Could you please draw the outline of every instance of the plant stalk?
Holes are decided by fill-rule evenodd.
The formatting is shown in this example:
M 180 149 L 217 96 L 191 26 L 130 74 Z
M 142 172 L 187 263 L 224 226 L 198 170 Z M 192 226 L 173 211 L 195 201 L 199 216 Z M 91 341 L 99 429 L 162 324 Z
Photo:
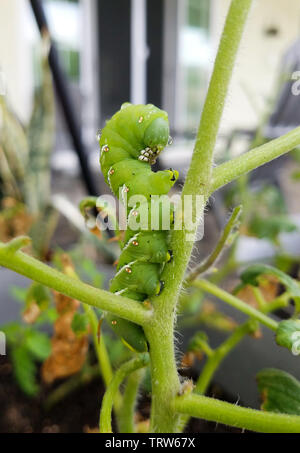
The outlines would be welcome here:
M 112 313 L 140 325 L 146 324 L 152 316 L 152 312 L 144 307 L 139 303 L 131 299 L 124 297 L 120 297 L 107 291 L 95 288 L 87 284 L 70 277 L 58 271 L 28 255 L 19 251 L 15 252 L 9 250 L 9 244 L 0 243 L 0 265 L 12 270 L 32 280 L 42 284 L 76 300 Z
M 122 405 L 118 414 L 118 421 L 119 429 L 120 433 L 136 433 L 135 422 L 134 418 L 135 416 L 135 410 L 136 406 L 139 387 L 142 379 L 144 375 L 144 369 L 139 369 L 131 374 L 127 379 L 125 390 L 123 396 Z
M 174 402 L 174 409 L 180 413 L 207 420 L 239 428 L 265 433 L 300 433 L 300 416 L 272 413 L 242 407 L 215 399 L 195 394 L 189 394 L 189 395 L 177 397 Z
M 165 287 L 161 295 L 153 300 L 154 312 L 154 318 L 144 328 L 150 347 L 152 386 L 151 432 L 172 433 L 178 429 L 179 418 L 174 411 L 171 402 L 175 395 L 179 392 L 180 386 L 175 359 L 174 344 L 174 322 L 177 303 L 186 269 L 189 262 L 193 246 L 193 241 L 188 241 L 186 235 L 187 231 L 184 224 L 182 230 L 174 230 L 171 237 L 170 246 L 173 252 L 174 259 L 166 265 L 162 277 Z M 201 215 L 202 219 L 207 198 L 209 194 L 214 150 L 220 123 L 240 42 L 252 0 L 232 0 L 229 10 L 216 59 L 198 131 L 191 163 L 182 193 L 183 204 L 185 195 L 190 195 L 194 199 L 197 194 L 203 197 L 203 203 Z M 188 231 L 190 238 L 195 236 L 200 219 L 196 217 L 195 209 L 193 209 L 193 231 Z
M 222 300 L 240 311 L 251 317 L 255 319 L 270 329 L 276 331 L 278 327 L 278 323 L 268 316 L 253 307 L 242 301 L 242 300 L 209 282 L 205 280 L 196 280 L 192 285 L 207 292 Z
M 126 377 L 136 370 L 144 367 L 148 364 L 149 360 L 149 355 L 146 353 L 140 355 L 137 357 L 124 364 L 116 371 L 112 380 L 105 393 L 102 403 L 101 411 L 100 416 L 100 433 L 112 433 L 111 421 L 113 404 L 120 385 Z
M 299 127 L 280 137 L 258 147 L 250 151 L 220 165 L 213 170 L 212 182 L 210 190 L 211 194 L 241 176 L 246 174 L 255 169 L 285 154 L 293 149 L 300 144 L 300 127 Z

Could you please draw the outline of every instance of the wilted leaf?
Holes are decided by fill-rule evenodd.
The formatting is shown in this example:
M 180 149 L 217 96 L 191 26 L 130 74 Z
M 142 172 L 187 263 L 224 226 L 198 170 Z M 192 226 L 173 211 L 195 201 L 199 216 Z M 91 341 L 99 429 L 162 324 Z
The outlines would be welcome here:
M 267 411 L 298 415 L 300 415 L 300 382 L 291 375 L 281 370 L 273 369 L 266 369 L 257 374 L 257 378 L 258 388 L 261 394 L 263 403 L 262 404 L 262 409 Z
M 260 279 L 258 287 L 265 302 L 268 303 L 273 301 L 278 295 L 280 286 L 277 277 L 267 275 Z M 253 290 L 253 285 L 242 285 L 241 289 L 234 293 L 242 300 L 253 307 L 258 308 L 258 302 L 255 294 Z
M 26 235 L 29 231 L 32 224 L 32 218 L 27 212 L 25 205 L 10 197 L 7 197 L 2 200 L 1 204 L 0 215 L 0 242 L 7 242 L 14 238 L 18 236 Z
M 47 383 L 51 383 L 56 379 L 70 376 L 80 371 L 85 362 L 88 349 L 88 336 L 84 335 L 77 337 L 72 328 L 73 319 L 80 305 L 78 301 L 69 298 L 59 293 L 55 293 L 56 308 L 58 317 L 54 325 L 54 335 L 52 339 L 52 351 L 50 356 L 43 365 L 42 370 L 42 378 Z
M 23 312 L 22 317 L 24 321 L 28 324 L 34 324 L 40 315 L 41 311 L 40 307 L 34 302 L 32 302 Z
M 235 329 L 237 325 L 236 321 L 232 318 L 217 310 L 216 306 L 213 303 L 205 301 L 203 304 L 198 321 L 204 324 L 209 327 L 225 332 L 231 332 Z
M 288 275 L 278 269 L 268 265 L 261 264 L 257 264 L 249 267 L 241 274 L 241 279 L 244 285 L 249 284 L 253 286 L 259 286 L 259 277 L 263 275 L 272 275 L 276 277 L 286 288 L 294 299 L 296 304 L 300 306 L 300 287 L 299 283 Z

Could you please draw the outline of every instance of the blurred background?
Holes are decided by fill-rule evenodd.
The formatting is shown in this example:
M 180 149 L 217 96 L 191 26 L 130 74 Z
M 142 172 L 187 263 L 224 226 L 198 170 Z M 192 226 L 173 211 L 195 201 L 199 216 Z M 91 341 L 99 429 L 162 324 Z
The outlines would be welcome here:
M 116 0 L 109 2 L 102 0 L 43 0 L 42 3 L 53 39 L 59 54 L 60 63 L 68 82 L 76 117 L 91 166 L 98 174 L 96 132 L 124 101 L 136 103 L 151 103 L 168 110 L 174 143 L 173 148 L 161 158 L 170 162 L 184 173 L 193 147 L 189 141 L 195 135 L 220 34 L 230 0 Z M 243 131 L 238 142 L 254 133 L 273 99 L 275 111 L 278 79 L 282 69 L 282 58 L 299 37 L 300 27 L 300 3 L 296 0 L 256 2 L 244 36 L 225 115 L 223 119 L 219 144 L 220 154 L 225 151 L 231 131 Z M 13 108 L 22 121 L 27 121 L 31 112 L 32 92 L 38 82 L 36 63 L 39 41 L 38 27 L 29 0 L 2 0 L 0 8 L 0 66 L 7 83 L 7 96 Z M 56 146 L 51 160 L 55 170 L 79 172 L 79 167 L 58 101 L 57 109 Z M 269 136 L 279 132 L 268 130 Z
M 127 100 L 133 103 L 152 103 L 168 111 L 173 142 L 160 156 L 157 168 L 173 167 L 179 171 L 181 177 L 175 191 L 181 188 L 187 170 L 217 48 L 230 0 L 0 0 L 0 168 L 0 240 L 29 232 L 34 237 L 35 255 L 49 262 L 55 248 L 74 251 L 76 244 L 84 247 L 72 257 L 89 271 L 84 274 L 95 275 L 101 270 L 103 287 L 116 270 L 111 266 L 117 256 L 116 244 L 100 238 L 97 244 L 88 234 L 77 205 L 85 196 L 109 193 L 100 170 L 97 137 L 105 123 Z M 290 131 L 300 125 L 300 0 L 262 0 L 255 2 L 244 34 L 218 139 L 215 160 L 217 164 Z M 228 213 L 241 202 L 244 206 L 239 238 L 220 264 L 220 272 L 208 277 L 230 290 L 239 282 L 238 274 L 248 263 L 261 261 L 273 264 L 294 278 L 300 279 L 300 151 L 296 148 L 292 153 L 277 160 L 217 192 L 210 201 L 205 218 L 205 237 L 197 245 L 193 260 L 195 265 L 211 252 L 228 218 Z M 299 365 L 289 352 L 274 346 L 273 333 L 263 330 L 265 341 L 258 342 L 250 338 L 225 361 L 215 378 L 236 401 L 240 398 L 248 406 L 259 407 L 259 401 L 254 376 L 262 367 L 273 366 L 288 370 L 299 378 Z M 210 307 L 203 315 L 203 295 L 198 292 L 183 303 L 190 321 L 200 312 L 206 329 L 212 334 L 212 345 L 218 344 L 232 327 L 230 318 L 241 321 L 236 311 L 222 305 L 222 316 Z M 28 287 L 28 281 L 1 268 L 0 325 L 20 318 L 20 307 L 12 296 L 11 287 Z M 47 65 L 48 53 L 41 49 L 41 31 L 44 37 L 50 34 L 52 44 Z M 186 350 L 188 334 L 178 340 L 179 350 Z M 84 262 L 82 256 L 90 258 L 99 266 L 91 272 L 91 264 Z M 279 320 L 289 316 L 290 312 L 282 310 L 278 315 Z M 277 281 L 274 298 L 282 289 Z M 41 154 L 45 163 L 35 165 Z M 19 161 L 25 148 L 27 155 Z

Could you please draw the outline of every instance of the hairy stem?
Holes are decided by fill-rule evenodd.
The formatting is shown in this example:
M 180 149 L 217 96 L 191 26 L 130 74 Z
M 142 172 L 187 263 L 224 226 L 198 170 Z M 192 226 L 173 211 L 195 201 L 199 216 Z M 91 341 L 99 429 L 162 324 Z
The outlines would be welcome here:
M 68 276 L 35 259 L 32 257 L 19 251 L 15 252 L 9 250 L 9 244 L 4 244 L 0 243 L 0 265 L 12 270 L 32 280 L 42 284 L 76 300 L 112 313 L 136 323 L 142 325 L 146 324 L 152 315 L 151 311 L 146 309 L 139 303 L 131 299 L 120 297 L 110 292 L 95 288 L 89 285 Z
M 242 407 L 215 399 L 195 394 L 177 397 L 174 402 L 174 409 L 180 413 L 207 420 L 217 422 L 243 429 L 246 429 L 258 432 L 271 433 L 300 433 L 300 416 L 272 413 Z
M 191 254 L 193 246 L 193 241 L 187 241 L 185 225 L 181 230 L 173 230 L 170 244 L 174 257 L 173 261 L 165 266 L 162 278 L 165 283 L 165 288 L 162 295 L 153 300 L 155 315 L 153 320 L 144 328 L 150 345 L 152 381 L 152 397 L 151 430 L 155 432 L 172 432 L 177 429 L 178 419 L 171 405 L 172 398 L 178 393 L 180 385 L 177 373 L 174 350 L 174 321 L 177 302 L 184 276 Z M 210 186 L 213 156 L 218 131 L 241 38 L 252 0 L 232 0 L 229 10 L 216 59 L 197 135 L 193 156 L 182 193 L 182 202 L 187 194 L 195 198 L 196 194 L 203 198 L 202 217 Z M 200 220 L 193 209 L 193 215 L 194 227 L 190 237 L 194 237 Z
M 278 323 L 263 313 L 253 307 L 242 301 L 242 300 L 209 282 L 204 280 L 198 280 L 193 282 L 193 286 L 203 290 L 208 293 L 211 294 L 227 303 L 242 312 L 251 317 L 255 319 L 269 328 L 274 331 L 276 331 L 278 327 Z
M 210 193 L 212 193 L 241 176 L 273 160 L 290 151 L 300 144 L 300 126 L 290 132 L 278 138 L 256 148 L 242 155 L 224 163 L 215 168 L 213 172 L 211 188 L 210 189 Z
M 149 356 L 147 353 L 139 356 L 122 365 L 115 373 L 113 378 L 105 393 L 102 404 L 100 415 L 100 433 L 111 433 L 112 431 L 111 421 L 112 413 L 112 409 L 116 394 L 118 390 L 120 385 L 127 376 L 138 369 L 145 367 L 149 362 Z
M 177 432 L 177 424 L 178 418 L 171 406 L 172 399 L 177 395 L 180 390 L 180 383 L 177 371 L 174 348 L 174 311 L 169 302 L 156 309 L 155 318 L 149 325 L 144 328 L 150 347 L 152 394 L 151 421 L 150 432 L 168 433 Z

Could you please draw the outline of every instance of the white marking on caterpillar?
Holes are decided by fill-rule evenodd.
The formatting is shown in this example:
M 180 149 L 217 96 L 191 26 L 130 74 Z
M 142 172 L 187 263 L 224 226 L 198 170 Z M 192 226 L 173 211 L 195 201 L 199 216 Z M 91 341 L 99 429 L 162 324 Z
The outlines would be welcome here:
M 101 150 L 103 152 L 108 152 L 110 149 L 108 145 L 104 145 Z

